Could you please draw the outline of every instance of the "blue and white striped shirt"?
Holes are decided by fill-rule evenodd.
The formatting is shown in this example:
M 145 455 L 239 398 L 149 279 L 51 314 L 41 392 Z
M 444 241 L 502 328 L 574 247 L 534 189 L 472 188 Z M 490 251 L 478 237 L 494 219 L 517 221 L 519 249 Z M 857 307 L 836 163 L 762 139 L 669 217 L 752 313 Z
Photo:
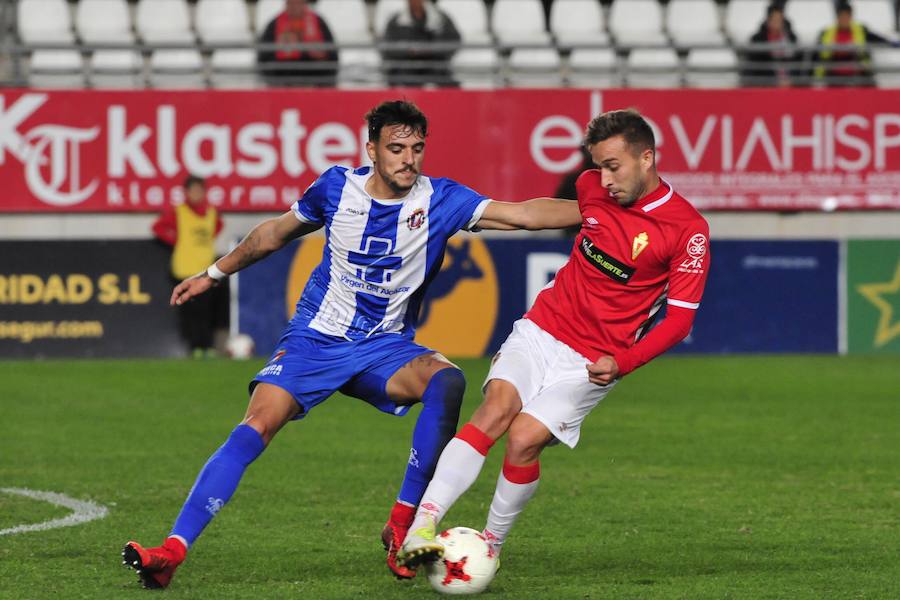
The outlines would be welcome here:
M 298 302 L 293 322 L 331 336 L 355 340 L 382 333 L 395 333 L 413 338 L 419 309 L 428 285 L 439 272 L 448 239 L 458 231 L 471 229 L 480 218 L 490 200 L 451 179 L 420 176 L 405 198 L 393 200 L 373 200 L 365 190 L 365 184 L 373 174 L 371 166 L 352 170 L 337 165 L 323 173 L 292 206 L 293 213 L 301 222 L 324 225 L 326 240 L 322 261 L 312 273 Z

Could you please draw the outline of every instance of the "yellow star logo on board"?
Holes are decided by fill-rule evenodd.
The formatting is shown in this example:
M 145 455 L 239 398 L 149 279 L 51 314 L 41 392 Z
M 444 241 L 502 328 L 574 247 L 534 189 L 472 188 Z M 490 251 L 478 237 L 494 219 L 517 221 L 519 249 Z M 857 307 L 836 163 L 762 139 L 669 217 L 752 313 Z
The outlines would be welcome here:
M 900 335 L 900 314 L 895 317 L 893 304 L 884 297 L 900 294 L 900 259 L 897 265 L 892 281 L 886 282 L 861 284 L 857 286 L 857 291 L 876 307 L 880 312 L 880 317 L 876 329 L 874 342 L 876 347 L 881 347 Z

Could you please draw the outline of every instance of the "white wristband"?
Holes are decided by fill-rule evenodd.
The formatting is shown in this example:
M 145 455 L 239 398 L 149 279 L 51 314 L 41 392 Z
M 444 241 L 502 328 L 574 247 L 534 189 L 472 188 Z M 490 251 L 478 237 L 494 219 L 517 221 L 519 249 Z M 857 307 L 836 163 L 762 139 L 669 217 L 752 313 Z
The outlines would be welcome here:
M 216 281 L 221 281 L 227 278 L 229 274 L 227 274 L 218 268 L 215 262 L 209 266 L 206 272 L 208 276 L 212 279 Z

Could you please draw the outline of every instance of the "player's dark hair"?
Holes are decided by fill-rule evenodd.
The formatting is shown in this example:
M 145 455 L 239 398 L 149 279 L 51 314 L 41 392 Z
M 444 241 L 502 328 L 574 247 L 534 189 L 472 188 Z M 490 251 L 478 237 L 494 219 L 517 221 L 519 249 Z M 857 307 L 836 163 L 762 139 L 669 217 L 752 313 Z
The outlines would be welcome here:
M 780 3 L 774 2 L 767 7 L 767 11 L 766 13 L 767 19 L 771 17 L 776 12 L 784 15 L 784 7 Z
M 405 125 L 420 134 L 423 138 L 427 136 L 427 119 L 415 104 L 402 100 L 383 102 L 368 112 L 365 117 L 368 127 L 368 139 L 373 142 L 378 141 L 383 127 L 389 125 Z
M 655 151 L 655 139 L 652 129 L 645 119 L 634 109 L 607 111 L 590 121 L 585 131 L 584 142 L 585 147 L 589 147 L 597 143 L 621 134 L 626 142 L 636 154 L 648 149 Z
M 847 1 L 842 1 L 837 3 L 836 8 L 836 14 L 841 14 L 842 12 L 846 12 L 852 14 L 853 10 L 851 4 Z
M 183 188 L 187 189 L 196 184 L 198 184 L 205 187 L 205 180 L 201 177 L 194 175 L 189 175 L 184 181 Z

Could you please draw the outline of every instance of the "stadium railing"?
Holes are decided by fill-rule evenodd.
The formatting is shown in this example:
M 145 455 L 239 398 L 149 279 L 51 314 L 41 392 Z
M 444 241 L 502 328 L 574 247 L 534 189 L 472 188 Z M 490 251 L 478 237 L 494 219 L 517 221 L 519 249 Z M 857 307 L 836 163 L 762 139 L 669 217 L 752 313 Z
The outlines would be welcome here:
M 158 68 L 151 73 L 149 58 L 155 50 L 198 50 L 204 58 L 200 65 L 172 71 L 197 75 L 201 87 L 217 87 L 217 76 L 241 75 L 247 78 L 234 87 L 261 87 L 264 81 L 255 79 L 260 73 L 259 65 L 212 67 L 209 59 L 214 50 L 233 49 L 258 51 L 276 49 L 335 50 L 367 49 L 381 53 L 387 50 L 436 50 L 436 46 L 402 42 L 370 44 L 298 44 L 289 46 L 269 44 L 112 44 L 21 44 L 5 36 L 0 48 L 0 85 L 10 87 L 55 87 L 60 84 L 33 81 L 28 59 L 36 50 L 77 51 L 83 58 L 78 66 L 42 67 L 40 75 L 73 76 L 80 84 L 61 84 L 61 87 L 109 87 L 94 82 L 98 75 L 135 75 L 129 84 L 123 80 L 122 87 L 133 88 L 154 87 L 152 75 L 167 72 Z M 625 50 L 610 45 L 570 44 L 564 49 L 556 49 L 560 56 L 560 67 L 549 70 L 534 64 L 533 73 L 547 75 L 544 79 L 536 78 L 534 87 L 610 87 L 606 85 L 592 86 L 585 78 L 594 72 L 600 78 L 612 75 L 623 84 L 627 83 L 626 60 L 629 51 L 647 48 L 671 48 L 671 46 L 632 46 Z M 681 85 L 686 86 L 687 71 L 702 73 L 737 73 L 742 86 L 764 85 L 770 82 L 771 76 L 758 73 L 774 68 L 769 64 L 746 59 L 748 52 L 764 50 L 765 46 L 704 46 L 676 48 Z M 816 68 L 824 65 L 814 58 L 820 50 L 855 51 L 853 47 L 829 46 L 796 46 L 794 59 L 778 61 L 777 68 L 789 72 L 792 86 L 871 85 L 873 76 L 888 75 L 893 82 L 900 73 L 900 60 L 880 61 L 868 59 L 865 74 L 857 78 L 816 76 Z M 529 65 L 513 67 L 509 59 L 513 49 L 547 49 L 541 45 L 520 45 L 478 44 L 445 46 L 449 51 L 457 48 L 496 51 L 498 58 L 497 62 L 465 67 L 453 65 L 452 72 L 465 87 L 506 87 L 515 80 L 515 71 L 529 70 Z M 338 70 L 338 87 L 352 87 L 385 85 L 387 73 L 396 68 L 417 69 L 445 65 L 446 61 L 420 60 L 391 60 L 380 58 L 376 66 L 323 61 L 302 64 L 305 70 L 326 72 Z M 132 50 L 140 53 L 143 62 L 135 69 L 97 71 L 90 68 L 88 58 L 93 52 L 101 50 Z M 698 49 L 733 49 L 738 57 L 734 67 L 708 66 L 687 66 L 685 59 L 688 51 Z M 579 82 L 575 84 L 571 76 L 575 68 L 568 60 L 574 50 L 612 50 L 616 56 L 612 65 L 578 66 Z M 278 78 L 282 85 L 313 86 L 328 82 L 329 78 L 312 75 L 298 78 Z M 671 64 L 656 66 L 649 64 L 638 68 L 643 75 L 672 75 Z M 858 60 L 826 63 L 829 69 L 859 66 Z M 264 68 L 272 73 L 293 68 L 292 64 L 270 63 Z M 427 83 L 431 77 L 412 74 L 407 79 Z M 480 84 L 471 84 L 470 75 L 480 78 Z M 899 83 L 890 83 L 881 87 L 898 87 Z M 881 47 L 873 46 L 868 49 L 870 54 Z M 900 48 L 889 52 L 900 54 Z
M 384 59 L 385 50 L 457 50 L 483 52 L 486 59 L 450 62 L 452 76 L 464 87 L 484 88 L 519 87 L 629 87 L 629 73 L 640 73 L 643 84 L 659 75 L 659 87 L 716 87 L 716 79 L 707 85 L 692 83 L 691 75 L 730 75 L 717 83 L 723 87 L 750 87 L 771 85 L 771 76 L 761 72 L 772 67 L 747 59 L 750 54 L 775 48 L 794 58 L 778 62 L 779 68 L 790 73 L 790 85 L 798 87 L 819 86 L 878 85 L 882 87 L 900 87 L 900 48 L 869 46 L 865 72 L 857 78 L 817 76 L 819 50 L 856 51 L 852 46 L 782 46 L 734 44 L 678 44 L 670 43 L 629 45 L 618 39 L 612 43 L 560 43 L 551 36 L 552 45 L 519 43 L 505 44 L 493 40 L 483 43 L 426 44 L 403 42 L 273 45 L 238 43 L 183 43 L 89 44 L 79 40 L 73 44 L 24 44 L 17 35 L 15 2 L 1 2 L 0 7 L 0 87 L 139 88 L 167 87 L 258 88 L 267 85 L 255 60 L 232 66 L 213 65 L 212 54 L 217 50 L 259 51 L 277 49 L 364 51 L 372 59 L 355 63 L 346 61 L 304 63 L 303 69 L 323 72 L 299 78 L 277 77 L 279 86 L 318 86 L 334 80 L 326 74 L 337 69 L 337 87 L 350 88 L 386 86 L 388 73 L 397 68 L 419 69 L 446 65 L 445 61 Z M 104 50 L 129 50 L 140 54 L 138 64 L 120 69 L 93 69 L 89 59 L 94 52 Z M 674 74 L 672 64 L 648 64 L 629 68 L 627 57 L 630 51 L 648 48 L 669 48 L 678 55 Z M 197 63 L 175 68 L 151 67 L 150 58 L 156 50 L 198 50 L 202 59 Z M 75 64 L 43 65 L 36 77 L 29 58 L 40 50 L 75 51 L 82 58 Z M 691 51 L 701 49 L 726 50 L 736 54 L 734 64 L 691 64 L 686 58 Z M 510 59 L 517 50 L 538 50 L 555 52 L 558 59 L 549 63 Z M 600 60 L 569 60 L 582 51 L 599 52 Z M 186 76 L 180 85 L 170 80 L 159 86 L 158 76 Z M 427 83 L 431 77 L 412 74 L 403 76 L 412 83 Z M 856 60 L 828 64 L 829 68 L 858 66 Z M 269 64 L 265 67 L 272 74 L 291 65 Z M 872 55 L 881 50 L 884 60 L 872 60 Z

